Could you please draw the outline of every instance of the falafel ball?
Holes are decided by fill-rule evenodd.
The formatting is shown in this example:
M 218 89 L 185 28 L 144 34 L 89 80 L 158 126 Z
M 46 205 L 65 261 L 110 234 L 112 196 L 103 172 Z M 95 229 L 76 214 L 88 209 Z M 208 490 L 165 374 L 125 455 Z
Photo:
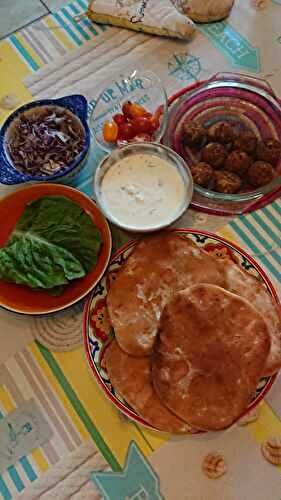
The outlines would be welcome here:
M 259 142 L 257 146 L 256 155 L 257 159 L 269 163 L 273 166 L 276 166 L 277 163 L 280 158 L 281 152 L 281 144 L 278 140 L 272 139 L 268 139 L 263 142 Z
M 239 175 L 242 175 L 247 172 L 252 162 L 252 160 L 250 156 L 245 152 L 241 151 L 232 151 L 228 156 L 225 162 L 224 167 L 226 171 L 235 173 Z
M 222 167 L 224 163 L 227 156 L 227 152 L 223 145 L 222 145 L 218 143 L 212 142 L 208 144 L 202 149 L 202 161 L 207 163 L 211 165 L 214 169 L 220 168 Z
M 221 122 L 214 126 L 213 130 L 210 130 L 209 136 L 212 141 L 223 144 L 227 144 L 231 143 L 235 140 L 236 134 L 236 130 L 234 126 L 227 122 Z
M 204 127 L 198 123 L 196 122 L 188 122 L 188 121 L 183 124 L 183 139 L 184 143 L 191 147 L 202 147 L 203 144 L 206 138 L 206 131 Z
M 235 140 L 233 146 L 235 150 L 239 150 L 244 152 L 250 155 L 255 153 L 257 145 L 257 139 L 254 133 L 250 131 L 242 131 Z
M 200 162 L 196 164 L 191 166 L 190 169 L 194 182 L 195 183 L 203 187 L 207 187 L 211 180 L 213 176 L 214 170 L 208 163 Z
M 215 184 L 214 185 L 214 190 L 221 193 L 229 194 L 233 194 L 238 192 L 241 187 L 242 183 L 242 181 L 240 177 L 236 174 L 231 172 L 223 171 L 217 171 L 214 175 Z
M 260 187 L 265 185 L 269 183 L 274 179 L 275 173 L 274 169 L 270 163 L 263 161 L 257 161 L 252 164 L 248 171 L 248 179 L 251 185 L 255 187 Z

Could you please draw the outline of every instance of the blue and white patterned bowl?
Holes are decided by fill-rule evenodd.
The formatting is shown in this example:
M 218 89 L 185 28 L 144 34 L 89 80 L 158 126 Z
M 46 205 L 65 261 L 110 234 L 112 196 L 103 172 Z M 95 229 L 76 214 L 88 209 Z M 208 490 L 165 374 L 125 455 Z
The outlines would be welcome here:
M 33 101 L 22 106 L 12 113 L 3 124 L 0 133 L 0 183 L 8 185 L 13 185 L 31 182 L 46 182 L 67 183 L 74 179 L 82 169 L 86 162 L 90 146 L 90 130 L 87 122 L 88 110 L 88 104 L 86 98 L 82 95 L 77 94 L 55 99 L 45 99 Z M 13 122 L 22 112 L 39 106 L 43 107 L 47 105 L 58 106 L 66 109 L 72 112 L 79 120 L 85 132 L 85 144 L 83 150 L 69 166 L 53 175 L 49 176 L 35 176 L 27 175 L 17 170 L 14 166 L 6 150 L 6 137 L 7 131 Z

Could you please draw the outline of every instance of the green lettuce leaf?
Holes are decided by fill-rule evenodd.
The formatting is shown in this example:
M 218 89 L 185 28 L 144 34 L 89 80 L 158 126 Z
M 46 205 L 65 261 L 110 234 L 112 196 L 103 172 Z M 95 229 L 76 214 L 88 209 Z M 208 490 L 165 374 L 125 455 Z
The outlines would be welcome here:
M 94 224 L 90 216 L 78 205 L 68 198 L 61 196 L 44 196 L 31 203 L 26 207 L 5 247 L 0 249 L 0 278 L 7 281 L 26 285 L 32 288 L 45 289 L 52 293 L 57 295 L 62 293 L 66 284 L 75 279 L 84 277 L 95 265 L 101 246 L 101 234 Z

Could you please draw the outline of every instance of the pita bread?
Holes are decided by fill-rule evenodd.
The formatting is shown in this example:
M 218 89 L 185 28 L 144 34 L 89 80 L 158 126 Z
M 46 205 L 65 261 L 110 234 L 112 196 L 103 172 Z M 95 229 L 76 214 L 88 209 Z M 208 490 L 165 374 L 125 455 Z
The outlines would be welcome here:
M 169 0 L 121 0 L 91 0 L 87 14 L 94 23 L 107 24 L 133 30 L 160 36 L 165 36 L 183 39 L 188 39 L 195 32 L 195 27 L 192 21 L 180 13 L 176 9 Z
M 224 282 L 218 261 L 216 258 L 194 245 L 191 240 L 172 233 L 161 233 L 156 236 L 142 240 L 136 247 L 118 273 L 115 280 L 111 285 L 107 297 L 107 306 L 111 322 L 114 329 L 116 338 L 121 348 L 128 353 L 136 356 L 151 355 L 161 314 L 164 307 L 174 293 L 194 284 L 202 282 L 211 283 L 223 286 Z
M 204 430 L 220 430 L 228 427 L 240 417 L 253 396 L 264 367 L 270 346 L 269 336 L 265 322 L 249 302 L 217 286 L 205 284 L 199 284 L 177 293 L 163 311 L 160 327 L 160 332 L 152 365 L 152 375 L 155 389 L 164 405 L 181 418 L 196 428 Z
M 174 4 L 178 7 L 178 9 L 194 21 L 201 23 L 207 23 L 212 22 L 219 21 L 225 18 L 229 15 L 234 4 L 234 0 L 172 0 Z
M 271 375 L 281 368 L 281 318 L 277 306 L 263 284 L 254 277 L 239 267 L 229 259 L 223 259 L 221 264 L 224 274 L 226 285 L 226 289 L 248 300 L 256 309 L 264 319 L 267 325 L 271 341 L 271 346 L 270 351 L 264 370 L 263 375 L 266 376 Z
M 112 384 L 117 391 L 132 407 L 141 416 L 151 425 L 161 431 L 175 433 L 185 433 L 190 431 L 190 427 L 184 422 L 173 414 L 167 409 L 162 404 L 155 392 L 152 383 L 151 378 L 150 357 L 136 358 L 128 355 L 122 351 L 114 339 L 105 353 L 105 361 L 110 380 Z

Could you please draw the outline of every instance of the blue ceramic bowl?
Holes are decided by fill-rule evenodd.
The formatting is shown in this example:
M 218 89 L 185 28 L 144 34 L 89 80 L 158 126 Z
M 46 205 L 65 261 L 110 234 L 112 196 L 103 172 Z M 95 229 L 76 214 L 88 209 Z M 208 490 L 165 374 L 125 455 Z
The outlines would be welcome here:
M 86 98 L 81 95 L 72 95 L 56 99 L 44 99 L 31 102 L 19 108 L 10 115 L 4 123 L 0 132 L 0 183 L 8 185 L 14 185 L 29 182 L 61 182 L 63 183 L 71 181 L 82 169 L 86 162 L 90 146 L 90 130 L 87 122 L 88 112 L 88 104 Z M 6 149 L 6 134 L 14 119 L 23 112 L 34 107 L 44 106 L 51 105 L 65 108 L 73 113 L 80 121 L 85 133 L 85 146 L 81 152 L 72 163 L 64 169 L 51 176 L 35 176 L 27 175 L 19 171 L 14 167 Z

